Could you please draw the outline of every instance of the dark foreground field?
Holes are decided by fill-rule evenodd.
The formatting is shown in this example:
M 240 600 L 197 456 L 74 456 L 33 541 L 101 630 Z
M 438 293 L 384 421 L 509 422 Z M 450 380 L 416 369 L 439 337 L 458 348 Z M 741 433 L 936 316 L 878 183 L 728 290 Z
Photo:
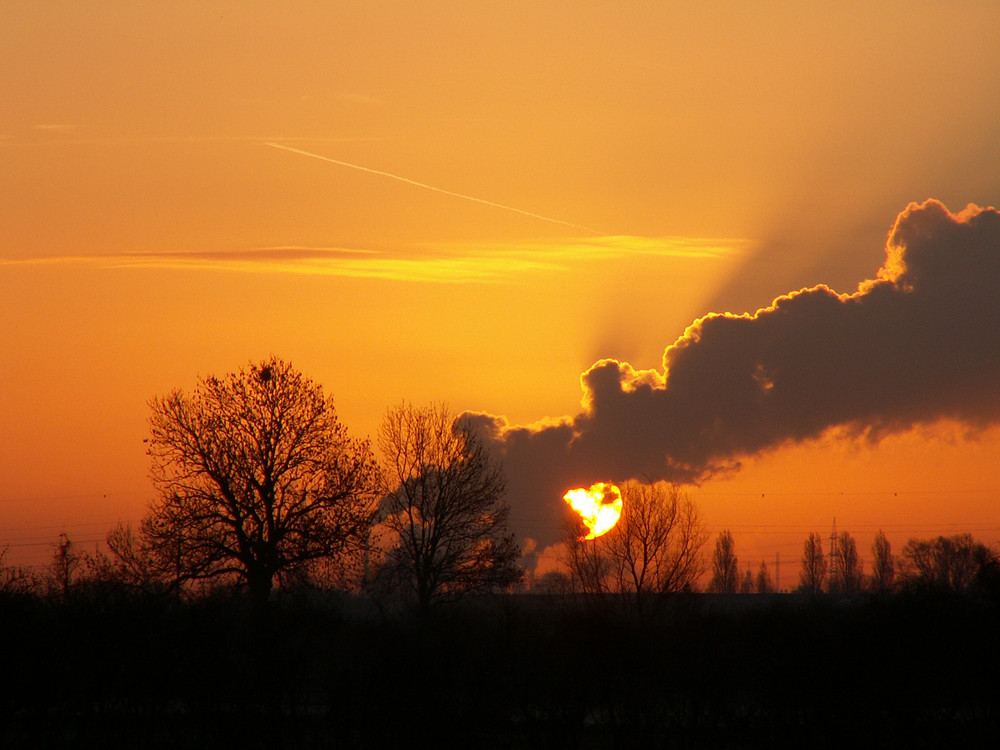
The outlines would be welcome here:
M 478 600 L 427 615 L 381 612 L 369 603 L 340 598 L 279 601 L 265 613 L 255 613 L 240 599 L 222 597 L 184 604 L 169 599 L 89 591 L 61 604 L 26 596 L 0 599 L 0 747 L 263 748 L 448 747 L 489 748 L 695 748 L 832 747 L 855 741 L 888 747 L 953 747 L 997 732 L 1000 713 L 1000 611 L 991 597 L 913 595 L 845 600 L 783 596 L 726 600 L 703 595 L 675 597 L 648 616 L 626 615 L 613 598 L 599 602 L 527 596 Z

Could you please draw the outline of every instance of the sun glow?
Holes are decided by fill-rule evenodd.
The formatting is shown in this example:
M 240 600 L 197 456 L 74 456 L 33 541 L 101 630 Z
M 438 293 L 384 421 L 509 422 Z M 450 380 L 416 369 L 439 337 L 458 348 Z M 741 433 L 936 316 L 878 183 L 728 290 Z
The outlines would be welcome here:
M 623 504 L 621 493 L 616 485 L 609 483 L 595 483 L 588 489 L 579 488 L 568 491 L 562 499 L 580 516 L 589 533 L 581 539 L 592 540 L 604 534 L 614 527 L 621 515 Z

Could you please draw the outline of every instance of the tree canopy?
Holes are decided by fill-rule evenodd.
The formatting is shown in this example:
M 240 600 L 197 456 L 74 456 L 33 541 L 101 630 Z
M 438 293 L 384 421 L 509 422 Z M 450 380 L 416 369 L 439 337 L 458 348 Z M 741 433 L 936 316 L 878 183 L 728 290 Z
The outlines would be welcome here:
M 184 580 L 233 575 L 247 583 L 255 600 L 267 600 L 276 576 L 320 558 L 346 554 L 362 547 L 377 510 L 377 465 L 368 443 L 351 439 L 321 387 L 275 356 L 224 376 L 202 378 L 191 395 L 178 390 L 151 400 L 149 451 L 152 463 L 151 476 L 160 495 L 141 524 L 141 535 L 167 570 L 175 568 Z
M 720 532 L 716 539 L 712 562 L 712 576 L 709 586 L 709 591 L 721 593 L 736 593 L 739 589 L 738 559 L 735 552 L 735 543 L 731 532 L 727 529 Z
M 452 598 L 467 593 L 506 588 L 521 579 L 523 572 L 516 562 L 520 552 L 507 524 L 509 509 L 504 500 L 506 482 L 500 465 L 492 459 L 475 432 L 452 417 L 445 406 L 416 407 L 406 402 L 388 410 L 379 429 L 378 443 L 384 458 L 384 498 L 382 506 L 383 523 L 396 537 L 383 570 L 389 578 L 413 594 L 422 609 L 442 598 Z

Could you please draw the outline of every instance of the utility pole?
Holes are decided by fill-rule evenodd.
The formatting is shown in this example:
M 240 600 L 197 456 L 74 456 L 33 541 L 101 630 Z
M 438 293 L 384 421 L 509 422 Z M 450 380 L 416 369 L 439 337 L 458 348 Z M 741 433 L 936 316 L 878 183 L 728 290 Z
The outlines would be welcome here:
M 776 552 L 775 557 L 775 591 L 779 593 L 781 592 L 780 583 L 780 552 Z

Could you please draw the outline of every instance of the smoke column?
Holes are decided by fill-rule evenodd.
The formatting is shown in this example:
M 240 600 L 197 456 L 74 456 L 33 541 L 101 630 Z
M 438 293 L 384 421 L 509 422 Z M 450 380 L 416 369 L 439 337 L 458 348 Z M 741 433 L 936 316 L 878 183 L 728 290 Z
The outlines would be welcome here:
M 885 262 L 874 278 L 861 283 L 853 294 L 839 294 L 823 285 L 783 295 L 753 314 L 709 314 L 693 322 L 664 353 L 662 370 L 637 371 L 624 361 L 600 360 L 582 375 L 583 409 L 578 415 L 538 428 L 509 426 L 502 417 L 469 413 L 463 417 L 478 425 L 507 469 L 512 522 L 522 538 L 530 536 L 543 545 L 559 539 L 563 492 L 601 480 L 644 479 L 696 484 L 720 471 L 738 468 L 740 459 L 820 435 L 833 427 L 869 441 L 942 419 L 959 420 L 975 430 L 1000 421 L 1000 215 L 995 209 L 970 206 L 956 216 L 935 200 L 910 205 L 898 217 L 888 237 Z

